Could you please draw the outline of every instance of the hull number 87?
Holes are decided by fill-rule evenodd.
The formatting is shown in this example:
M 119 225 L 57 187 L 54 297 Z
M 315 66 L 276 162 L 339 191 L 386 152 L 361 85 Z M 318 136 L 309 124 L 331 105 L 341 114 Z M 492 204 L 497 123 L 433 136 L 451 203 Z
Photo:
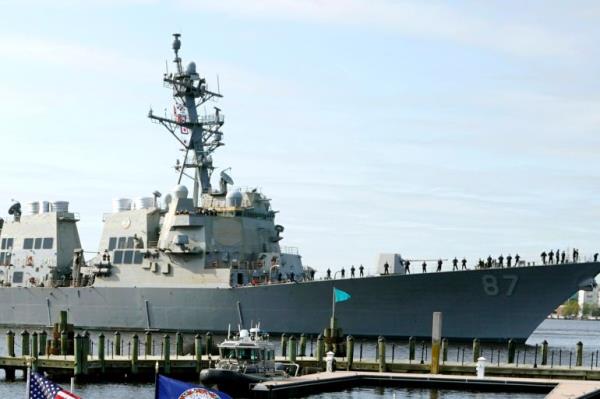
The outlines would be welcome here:
M 503 275 L 499 277 L 490 274 L 482 275 L 482 286 L 484 291 L 486 295 L 491 296 L 496 296 L 501 295 L 510 296 L 514 293 L 518 280 L 518 275 Z

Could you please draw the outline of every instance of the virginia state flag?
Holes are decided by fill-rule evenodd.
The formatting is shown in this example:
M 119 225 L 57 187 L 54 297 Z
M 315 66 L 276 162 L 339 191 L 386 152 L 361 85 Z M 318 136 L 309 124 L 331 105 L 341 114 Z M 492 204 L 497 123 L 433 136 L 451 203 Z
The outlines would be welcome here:
M 161 375 L 158 375 L 155 388 L 155 399 L 233 399 L 228 395 L 221 392 L 212 390 L 166 377 Z
M 352 296 L 348 293 L 342 290 L 335 288 L 334 287 L 334 291 L 335 301 L 336 303 L 345 301 L 350 299 L 351 297 Z

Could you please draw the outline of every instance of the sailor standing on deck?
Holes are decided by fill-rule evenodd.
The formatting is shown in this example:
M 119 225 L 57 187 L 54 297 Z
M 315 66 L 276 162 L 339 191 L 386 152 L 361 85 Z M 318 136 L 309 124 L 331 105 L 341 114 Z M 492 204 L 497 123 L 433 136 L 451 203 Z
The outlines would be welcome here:
M 545 266 L 546 262 L 546 259 L 547 255 L 545 251 L 543 252 L 542 252 L 540 256 L 541 256 L 542 261 Z
M 520 257 L 518 253 L 515 256 L 515 267 L 517 267 L 519 265 Z
M 458 259 L 455 257 L 452 262 L 453 264 L 453 271 L 458 271 Z
M 507 267 L 510 268 L 512 264 L 512 256 L 509 254 L 506 259 L 507 259 Z
M 328 268 L 326 272 L 327 276 L 328 281 L 330 278 L 331 280 L 331 270 Z
M 389 265 L 387 261 L 386 261 L 384 265 L 384 275 L 388 275 L 389 273 Z
M 355 276 L 355 270 L 356 270 L 354 266 L 355 265 L 352 265 L 350 270 L 351 272 L 351 278 L 354 278 Z
M 404 262 L 405 270 L 405 274 L 410 274 L 410 262 L 411 261 L 407 260 Z
M 462 261 L 462 270 L 467 270 L 467 262 L 466 258 L 463 258 Z
M 503 268 L 503 264 L 504 258 L 502 254 L 501 254 L 498 259 L 500 269 L 501 268 Z
M 553 251 L 551 251 L 553 250 L 549 251 L 548 255 L 549 263 L 551 264 L 553 263 L 554 255 Z
M 426 273 L 427 263 L 424 261 L 422 264 L 422 272 L 425 273 Z
M 442 259 L 440 259 L 439 258 L 437 267 L 436 272 L 441 272 L 442 267 L 442 263 L 443 263 Z
M 561 254 L 561 263 L 563 263 L 564 265 L 566 258 L 566 252 L 563 250 Z
M 492 258 L 490 254 L 487 259 L 487 268 L 491 268 L 492 266 Z
M 359 273 L 360 277 L 364 277 L 364 268 L 362 264 L 359 267 Z
M 341 273 L 341 278 L 345 278 L 345 270 L 342 266 Z
M 599 253 L 595 253 L 593 259 L 594 262 L 598 262 L 598 259 Z

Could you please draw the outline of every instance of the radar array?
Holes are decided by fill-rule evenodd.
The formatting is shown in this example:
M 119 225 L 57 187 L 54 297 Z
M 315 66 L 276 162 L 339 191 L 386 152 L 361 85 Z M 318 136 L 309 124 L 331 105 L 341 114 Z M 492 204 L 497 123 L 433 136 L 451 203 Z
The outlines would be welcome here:
M 215 106 L 214 113 L 198 116 L 198 108 L 223 96 L 219 93 L 208 90 L 205 78 L 200 77 L 196 70 L 195 62 L 190 62 L 184 70 L 179 53 L 181 47 L 180 34 L 175 33 L 172 47 L 176 56 L 173 61 L 176 65 L 176 73 L 165 73 L 163 79 L 165 86 L 172 89 L 175 102 L 173 109 L 173 118 L 155 116 L 151 108 L 148 115 L 149 118 L 165 127 L 183 148 L 184 153 L 183 162 L 177 161 L 175 168 L 179 173 L 178 184 L 180 184 L 184 175 L 194 181 L 193 197 L 195 206 L 199 206 L 199 193 L 211 193 L 211 186 L 210 179 L 214 168 L 211 155 L 217 148 L 223 145 L 221 129 L 224 123 L 224 117 L 219 108 Z M 186 170 L 191 169 L 191 174 Z

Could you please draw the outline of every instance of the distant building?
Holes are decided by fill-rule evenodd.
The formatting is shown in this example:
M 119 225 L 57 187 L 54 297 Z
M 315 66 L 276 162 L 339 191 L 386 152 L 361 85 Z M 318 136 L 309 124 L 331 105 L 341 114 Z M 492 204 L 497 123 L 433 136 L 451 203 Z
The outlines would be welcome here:
M 600 291 L 597 286 L 593 290 L 589 291 L 580 290 L 577 297 L 578 303 L 580 307 L 580 316 L 583 309 L 584 305 L 593 305 L 598 306 L 600 303 Z

